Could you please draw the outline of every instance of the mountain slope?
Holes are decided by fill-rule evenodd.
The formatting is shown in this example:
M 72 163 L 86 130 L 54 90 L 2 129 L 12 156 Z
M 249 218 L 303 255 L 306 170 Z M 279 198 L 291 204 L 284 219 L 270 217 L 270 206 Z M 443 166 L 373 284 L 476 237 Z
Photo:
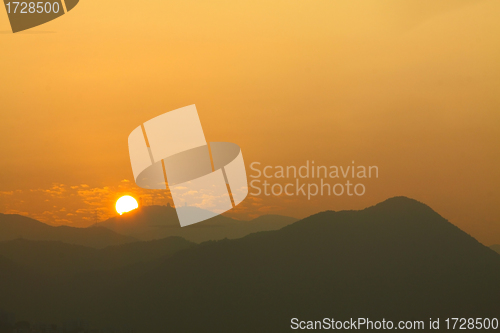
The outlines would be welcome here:
M 185 227 L 181 228 L 178 221 L 176 210 L 169 206 L 145 206 L 128 213 L 108 219 L 95 225 L 107 228 L 121 234 L 144 240 L 160 239 L 172 236 L 178 236 L 194 242 L 201 242 L 211 240 L 218 240 L 226 238 L 240 238 L 254 232 L 262 231 L 275 230 L 279 229 L 298 220 L 291 217 L 276 215 L 265 215 L 250 221 L 241 221 L 220 215 L 205 221 Z M 181 207 L 178 209 L 184 209 L 197 210 L 197 208 L 191 207 Z
M 161 332 L 166 322 L 172 331 L 263 332 L 290 332 L 290 319 L 320 320 L 325 317 L 346 320 L 350 318 L 367 317 L 376 320 L 427 320 L 431 317 L 496 317 L 500 311 L 500 256 L 451 224 L 425 205 L 407 198 L 397 197 L 361 211 L 322 212 L 277 231 L 257 233 L 241 239 L 209 242 L 188 250 L 180 252 L 165 260 L 162 265 L 130 284 L 117 289 L 105 298 L 102 303 L 114 308 L 115 318 L 110 314 L 103 316 L 101 311 L 90 314 L 95 320 L 125 322 L 146 332 Z
M 490 246 L 490 248 L 494 250 L 496 252 L 500 254 L 500 244 L 498 244 Z
M 65 226 L 54 227 L 24 216 L 18 215 L 0 214 L 0 242 L 18 239 L 25 239 L 43 241 L 59 241 L 67 243 L 87 246 L 97 248 L 101 248 L 112 245 L 116 245 L 128 243 L 135 241 L 135 239 L 129 236 L 123 236 L 103 227 L 89 228 L 77 228 Z
M 165 239 L 146 242 L 137 242 L 107 247 L 103 249 L 98 249 L 77 245 L 48 241 L 33 241 L 22 239 L 0 243 L 0 255 L 22 267 L 36 273 L 47 275 L 71 275 L 94 271 L 106 271 L 144 262 L 152 261 L 169 256 L 174 253 L 191 247 L 195 244 L 178 237 L 171 237 Z

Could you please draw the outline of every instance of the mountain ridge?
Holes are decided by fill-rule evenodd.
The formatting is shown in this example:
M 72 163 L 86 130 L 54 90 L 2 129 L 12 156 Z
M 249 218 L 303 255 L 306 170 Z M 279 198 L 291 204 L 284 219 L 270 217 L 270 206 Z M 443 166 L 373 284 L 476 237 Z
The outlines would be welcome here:
M 413 318 L 423 320 L 434 316 L 496 316 L 500 310 L 500 256 L 443 218 L 429 207 L 415 200 L 402 197 L 390 199 L 360 211 L 321 212 L 276 231 L 259 232 L 239 239 L 213 241 L 176 253 L 161 264 L 108 297 L 120 304 L 119 313 L 133 313 L 149 332 L 161 332 L 160 326 L 166 320 L 172 330 L 196 331 L 205 327 L 218 328 L 225 332 L 253 332 L 258 331 L 287 332 L 291 318 L 338 318 L 343 319 L 362 317 L 408 320 Z M 197 321 L 188 321 L 189 313 L 197 316 Z M 223 330 L 217 324 L 221 322 L 225 323 Z M 133 287 L 126 297 L 121 296 Z
M 276 230 L 299 220 L 295 218 L 279 215 L 264 215 L 249 221 L 241 221 L 222 215 L 188 226 L 181 228 L 177 216 L 176 209 L 168 205 L 169 206 L 144 206 L 123 215 L 110 218 L 108 220 L 100 222 L 90 227 L 102 226 L 121 234 L 130 236 L 144 241 L 163 238 L 173 236 L 181 237 L 193 242 L 200 243 L 206 241 L 228 238 L 232 239 L 239 238 L 254 232 L 272 230 Z M 180 207 L 179 209 L 201 210 L 199 208 L 193 207 Z
M 136 241 L 133 237 L 118 234 L 104 227 L 90 228 L 79 228 L 67 226 L 52 226 L 25 216 L 13 214 L 0 214 L 0 241 L 7 241 L 19 239 L 24 239 L 46 241 L 61 241 L 67 243 L 88 246 L 96 248 L 103 248 L 107 246 L 129 243 Z

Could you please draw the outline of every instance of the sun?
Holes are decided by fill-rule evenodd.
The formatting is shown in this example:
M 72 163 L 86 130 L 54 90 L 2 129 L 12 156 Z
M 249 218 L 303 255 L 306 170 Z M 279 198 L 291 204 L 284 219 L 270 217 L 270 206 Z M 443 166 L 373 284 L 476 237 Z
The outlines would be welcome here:
M 127 195 L 119 198 L 116 203 L 116 211 L 121 215 L 126 212 L 129 212 L 133 210 L 138 208 L 138 203 L 136 199 L 131 196 Z

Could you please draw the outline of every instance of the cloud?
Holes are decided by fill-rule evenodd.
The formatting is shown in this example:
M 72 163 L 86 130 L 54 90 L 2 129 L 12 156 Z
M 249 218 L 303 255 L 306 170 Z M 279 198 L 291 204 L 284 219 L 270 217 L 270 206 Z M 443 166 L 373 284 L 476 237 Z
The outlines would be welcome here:
M 148 205 L 154 204 L 159 205 L 165 205 L 172 202 L 171 196 L 165 191 L 151 191 L 137 187 L 134 183 L 125 179 L 112 186 L 92 186 L 85 184 L 65 184 L 55 183 L 45 188 L 40 188 L 22 191 L 8 191 L 0 192 L 2 198 L 0 210 L 7 213 L 24 215 L 52 225 L 70 225 L 80 227 L 88 227 L 97 221 L 101 221 L 116 215 L 115 206 L 116 200 L 123 195 L 130 195 L 136 198 L 141 204 Z M 283 209 L 276 205 L 264 206 L 261 198 L 248 196 L 246 200 L 224 215 L 239 219 L 246 219 L 255 217 L 256 212 L 259 214 L 279 211 Z M 217 208 L 222 200 L 227 200 L 227 194 L 216 196 L 206 193 L 195 191 L 190 191 L 185 187 L 185 200 L 181 205 L 187 203 L 191 205 L 195 202 L 200 202 L 199 208 Z

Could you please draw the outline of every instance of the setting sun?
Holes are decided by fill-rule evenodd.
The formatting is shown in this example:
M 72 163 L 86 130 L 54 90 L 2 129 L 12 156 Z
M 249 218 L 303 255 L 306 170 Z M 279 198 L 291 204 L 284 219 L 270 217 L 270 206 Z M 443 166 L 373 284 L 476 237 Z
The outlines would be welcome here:
M 136 199 L 131 196 L 126 195 L 122 197 L 117 200 L 116 205 L 116 211 L 121 215 L 126 212 L 128 212 L 138 208 L 138 203 Z

